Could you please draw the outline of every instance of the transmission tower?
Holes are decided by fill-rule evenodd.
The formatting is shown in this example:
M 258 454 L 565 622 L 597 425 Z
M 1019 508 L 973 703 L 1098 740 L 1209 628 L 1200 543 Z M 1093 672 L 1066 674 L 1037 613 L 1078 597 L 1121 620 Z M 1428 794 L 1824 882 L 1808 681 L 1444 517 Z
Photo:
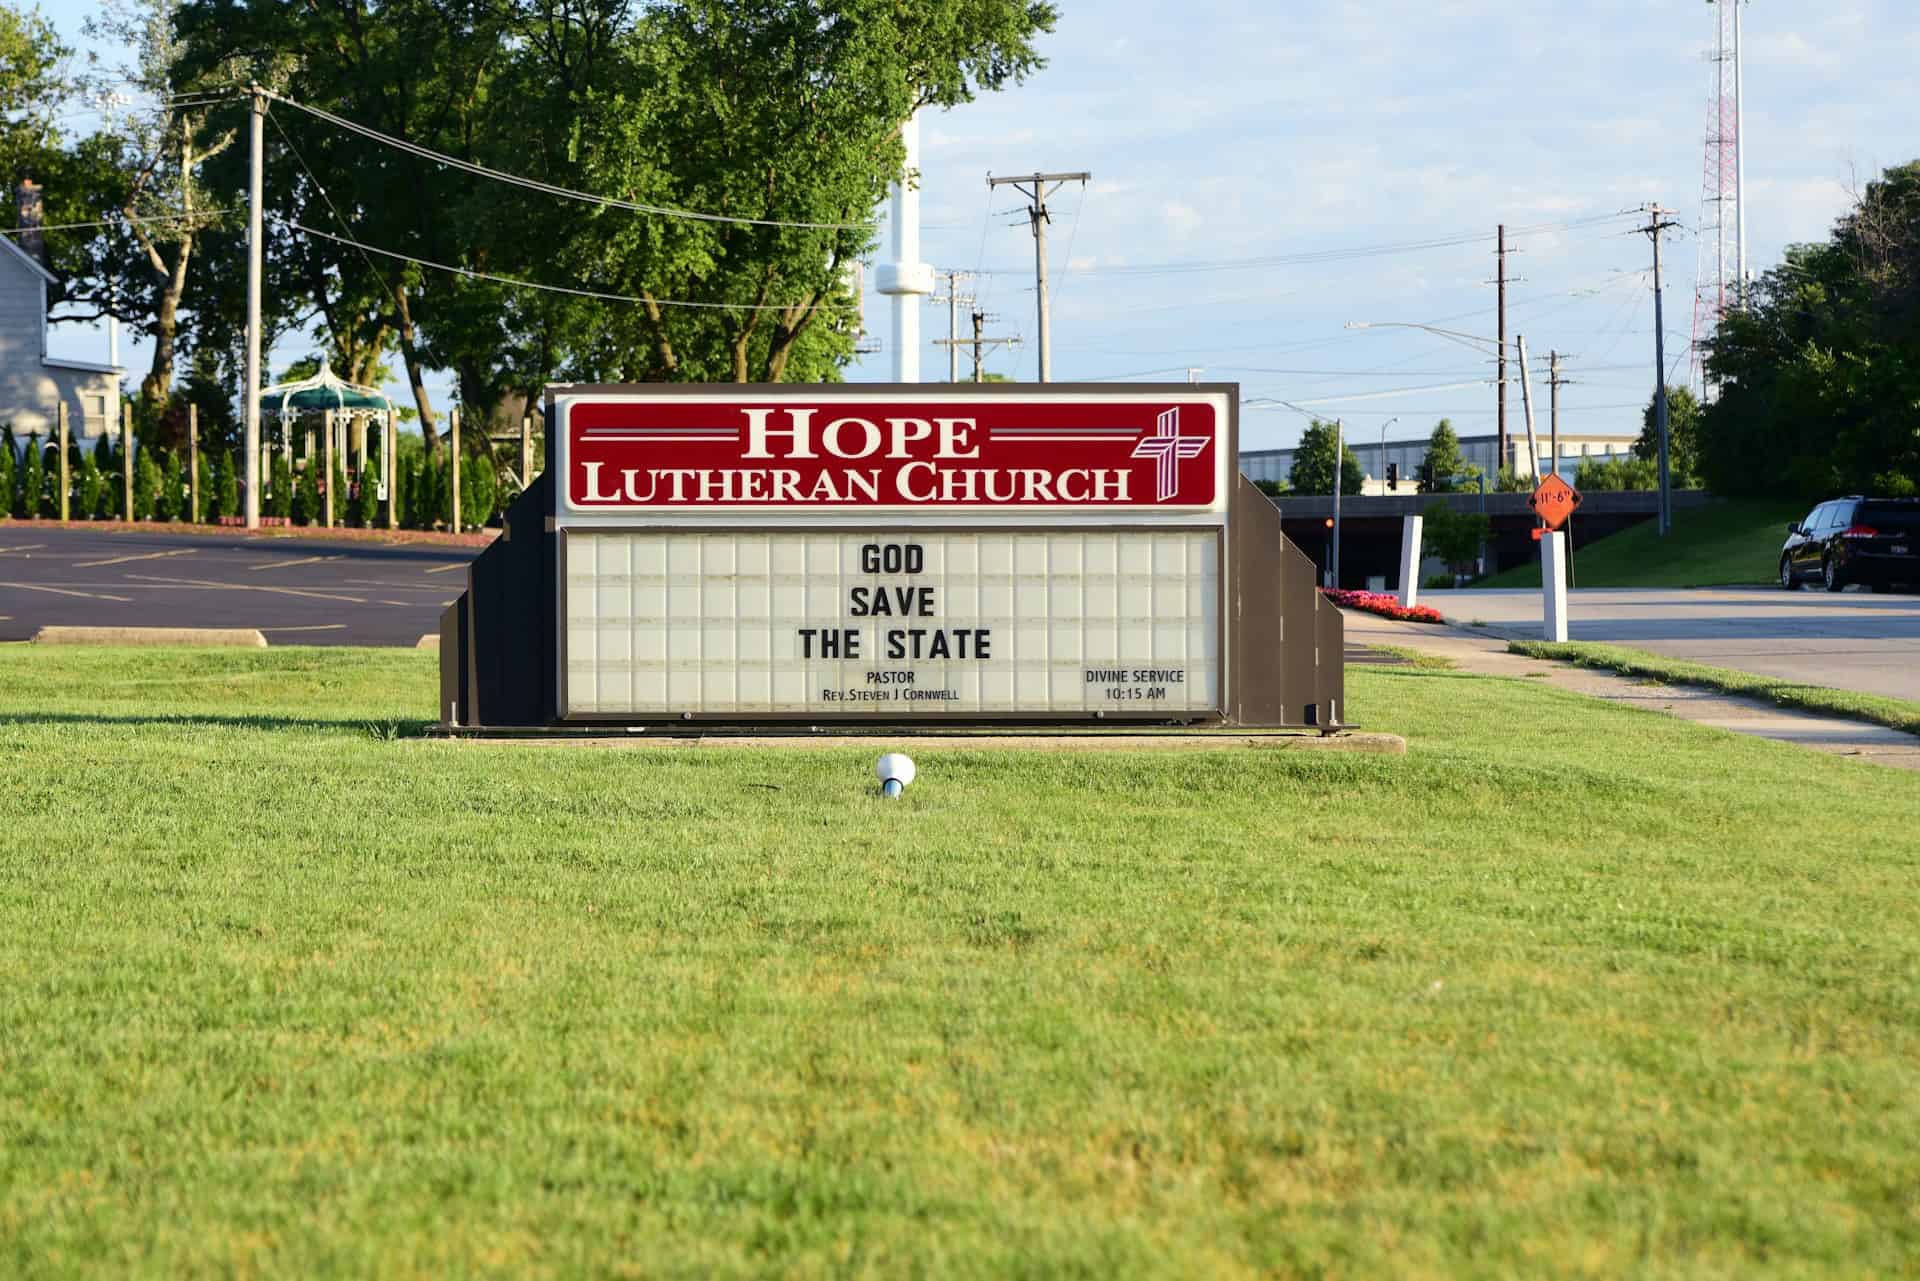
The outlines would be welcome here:
M 1715 44 L 1707 56 L 1712 69 L 1697 246 L 1696 292 L 1691 351 L 1690 382 L 1703 400 L 1712 397 L 1704 365 L 1705 349 L 1725 311 L 1742 302 L 1747 280 L 1744 207 L 1743 84 L 1741 0 L 1708 0 L 1715 17 Z

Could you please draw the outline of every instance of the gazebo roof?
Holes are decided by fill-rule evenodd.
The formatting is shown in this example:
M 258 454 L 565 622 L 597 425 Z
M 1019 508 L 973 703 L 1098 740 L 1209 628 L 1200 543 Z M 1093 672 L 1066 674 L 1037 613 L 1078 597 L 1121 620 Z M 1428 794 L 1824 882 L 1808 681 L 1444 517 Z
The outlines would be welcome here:
M 377 389 L 348 383 L 333 373 L 324 357 L 320 370 L 311 377 L 266 387 L 259 396 L 263 409 L 278 406 L 282 414 L 296 410 L 326 410 L 357 409 L 393 412 L 391 400 Z

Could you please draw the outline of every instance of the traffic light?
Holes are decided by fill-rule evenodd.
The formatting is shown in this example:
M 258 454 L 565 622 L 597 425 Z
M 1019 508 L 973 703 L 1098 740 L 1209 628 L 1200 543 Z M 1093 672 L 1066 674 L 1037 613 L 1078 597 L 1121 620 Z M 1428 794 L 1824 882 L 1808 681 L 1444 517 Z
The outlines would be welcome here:
M 1427 491 L 1431 491 L 1435 488 L 1436 469 L 1432 464 L 1421 466 L 1421 484 Z
M 1386 467 L 1386 476 L 1387 484 L 1390 490 L 1397 488 L 1399 481 L 1399 464 L 1395 462 L 1389 462 Z

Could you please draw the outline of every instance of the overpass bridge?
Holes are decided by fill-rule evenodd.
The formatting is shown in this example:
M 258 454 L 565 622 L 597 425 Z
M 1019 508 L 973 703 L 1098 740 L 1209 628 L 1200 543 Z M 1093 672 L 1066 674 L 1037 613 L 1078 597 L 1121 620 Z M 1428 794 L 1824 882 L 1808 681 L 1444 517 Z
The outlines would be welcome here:
M 1369 577 L 1382 577 L 1390 590 L 1398 586 L 1402 518 L 1425 513 L 1440 505 L 1463 512 L 1483 512 L 1489 517 L 1488 573 L 1523 563 L 1539 555 L 1530 531 L 1539 523 L 1527 503 L 1527 493 L 1459 493 L 1381 496 L 1341 496 L 1342 553 L 1340 587 L 1364 588 Z M 1658 495 L 1652 491 L 1606 491 L 1585 494 L 1583 504 L 1568 525 L 1574 550 L 1657 515 Z M 1281 510 L 1284 533 L 1317 564 L 1323 579 L 1330 556 L 1332 497 L 1283 495 L 1273 500 Z M 1677 490 L 1672 494 L 1674 511 L 1697 509 L 1713 501 L 1704 490 Z

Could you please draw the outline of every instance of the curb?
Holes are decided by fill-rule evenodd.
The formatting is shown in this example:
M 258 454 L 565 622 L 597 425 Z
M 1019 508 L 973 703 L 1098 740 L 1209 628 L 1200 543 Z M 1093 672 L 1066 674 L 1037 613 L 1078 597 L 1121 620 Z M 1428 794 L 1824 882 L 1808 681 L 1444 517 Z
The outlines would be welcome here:
M 269 642 L 258 629 L 112 626 L 47 626 L 39 629 L 31 640 L 37 644 L 215 646 L 266 648 Z

